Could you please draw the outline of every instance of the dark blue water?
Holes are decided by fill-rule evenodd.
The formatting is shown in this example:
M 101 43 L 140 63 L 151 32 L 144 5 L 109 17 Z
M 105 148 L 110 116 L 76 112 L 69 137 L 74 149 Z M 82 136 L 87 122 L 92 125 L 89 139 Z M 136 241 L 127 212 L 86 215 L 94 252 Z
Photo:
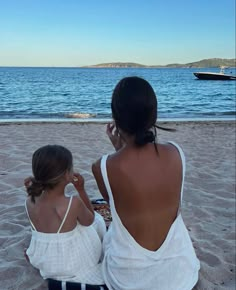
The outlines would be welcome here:
M 116 83 L 122 78 L 126 76 L 139 76 L 144 78 L 150 82 L 156 92 L 158 99 L 158 117 L 162 119 L 169 118 L 167 119 L 186 118 L 192 119 L 199 118 L 215 118 L 219 119 L 228 117 L 235 118 L 235 101 L 236 81 L 205 81 L 196 79 L 192 72 L 201 71 L 212 71 L 219 72 L 219 69 L 175 69 L 165 68 L 161 69 L 147 68 L 138 69 L 130 68 L 60 68 L 14 68 L 0 67 L 0 119 L 53 119 L 86 118 L 106 119 L 111 117 L 110 103 L 112 91 Z

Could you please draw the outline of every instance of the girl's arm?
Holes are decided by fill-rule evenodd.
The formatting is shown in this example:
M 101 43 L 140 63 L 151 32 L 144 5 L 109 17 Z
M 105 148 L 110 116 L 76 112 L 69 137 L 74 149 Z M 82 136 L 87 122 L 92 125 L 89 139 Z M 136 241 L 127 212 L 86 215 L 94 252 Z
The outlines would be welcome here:
M 73 181 L 72 182 L 77 191 L 78 191 L 79 195 L 81 201 L 79 205 L 79 213 L 78 220 L 83 219 L 84 215 L 88 216 L 87 215 L 86 212 L 88 211 L 91 213 L 89 214 L 94 220 L 94 210 L 92 205 L 88 197 L 84 187 L 84 178 L 78 173 L 74 173 Z
M 73 198 L 74 202 L 77 219 L 81 225 L 85 226 L 89 226 L 93 223 L 94 219 L 94 212 L 92 213 L 85 204 L 83 200 L 78 196 L 77 196 Z

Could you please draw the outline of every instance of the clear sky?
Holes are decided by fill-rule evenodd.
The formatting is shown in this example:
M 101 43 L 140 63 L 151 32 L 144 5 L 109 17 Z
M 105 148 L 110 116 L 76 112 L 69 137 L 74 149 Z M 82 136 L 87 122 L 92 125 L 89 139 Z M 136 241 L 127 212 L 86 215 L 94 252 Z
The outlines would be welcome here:
M 235 58 L 235 0 L 90 0 L 0 0 L 0 66 L 79 66 L 110 62 L 135 62 L 148 65 L 153 65 L 175 63 L 185 63 L 208 58 Z

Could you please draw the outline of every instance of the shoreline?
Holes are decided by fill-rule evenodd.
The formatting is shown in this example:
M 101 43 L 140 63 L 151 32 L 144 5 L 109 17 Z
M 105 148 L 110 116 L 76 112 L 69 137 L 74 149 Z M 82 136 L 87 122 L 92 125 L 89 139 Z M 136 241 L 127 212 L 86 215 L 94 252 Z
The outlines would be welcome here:
M 75 123 L 82 124 L 106 124 L 112 121 L 112 118 L 105 119 L 85 118 L 87 119 L 79 118 L 70 118 L 66 119 L 0 119 L 0 126 L 3 125 L 7 125 L 16 124 L 21 125 L 42 124 L 77 124 Z M 220 123 L 224 122 L 225 123 L 229 123 L 236 122 L 236 117 L 231 117 L 227 118 L 183 118 L 173 119 L 175 118 L 161 119 L 157 120 L 156 124 L 160 124 L 171 123 L 173 124 L 178 123 L 185 123 L 189 124 L 194 123 Z

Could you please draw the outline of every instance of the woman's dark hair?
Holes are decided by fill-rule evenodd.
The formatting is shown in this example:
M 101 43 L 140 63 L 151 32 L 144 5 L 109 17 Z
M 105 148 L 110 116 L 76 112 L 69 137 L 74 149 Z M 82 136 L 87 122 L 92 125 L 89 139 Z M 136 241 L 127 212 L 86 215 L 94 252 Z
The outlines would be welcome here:
M 139 77 L 126 77 L 119 81 L 115 88 L 113 92 L 111 105 L 112 115 L 115 121 L 118 128 L 131 135 L 135 135 L 135 144 L 138 146 L 142 146 L 150 142 L 155 142 L 156 136 L 156 127 L 165 130 L 172 131 L 172 129 L 164 128 L 156 126 L 157 114 L 157 100 L 156 95 L 151 85 L 145 80 Z
M 61 179 L 61 177 L 65 174 L 67 170 L 71 170 L 73 166 L 72 154 L 69 150 L 62 146 L 58 145 L 47 145 L 40 148 L 34 152 L 32 159 L 32 167 L 33 177 L 30 184 L 27 188 L 27 192 L 33 202 L 35 202 L 35 197 L 40 196 L 44 190 L 53 189 L 58 183 Z

